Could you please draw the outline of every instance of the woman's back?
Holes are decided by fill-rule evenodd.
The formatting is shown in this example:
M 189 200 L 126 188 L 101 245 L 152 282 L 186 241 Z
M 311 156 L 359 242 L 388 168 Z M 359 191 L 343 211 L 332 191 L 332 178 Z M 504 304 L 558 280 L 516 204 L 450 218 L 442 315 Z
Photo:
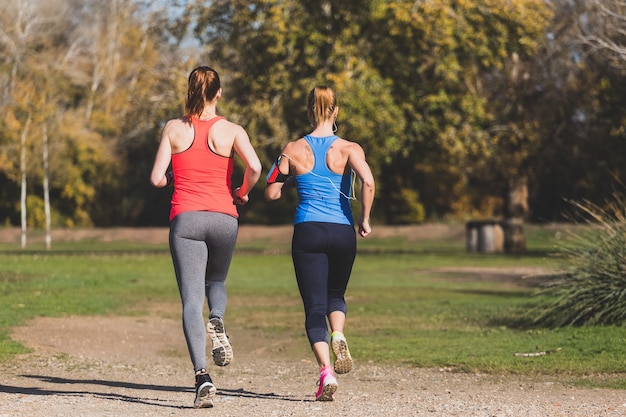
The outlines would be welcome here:
M 193 117 L 191 119 L 193 137 L 189 140 L 187 131 L 178 138 L 177 149 L 183 150 L 172 154 L 172 166 L 175 186 L 171 202 L 170 220 L 174 219 L 178 214 L 188 211 L 213 211 L 228 214 L 234 217 L 238 217 L 237 209 L 233 201 L 231 186 L 231 178 L 234 166 L 234 161 L 232 155 L 232 147 L 226 150 L 227 155 L 221 155 L 214 150 L 210 139 L 214 127 L 224 121 L 222 117 L 203 120 Z M 219 144 L 229 143 L 228 137 L 227 140 L 221 140 Z
M 298 175 L 310 171 L 313 167 L 315 163 L 315 158 L 310 145 L 304 137 L 296 141 L 289 143 L 285 148 L 283 153 L 289 156 L 290 162 L 290 172 L 294 175 Z M 337 138 L 328 149 L 325 158 L 326 165 L 333 173 L 342 174 L 350 169 L 348 165 L 350 151 L 355 143 L 346 140 L 341 138 Z
M 227 157 L 231 156 L 233 151 L 235 140 L 237 136 L 243 128 L 221 117 L 219 121 L 215 121 L 206 139 L 209 148 L 216 154 Z M 172 120 L 166 128 L 171 143 L 172 154 L 176 154 L 184 151 L 190 148 L 194 140 L 195 133 L 194 128 L 188 117 Z M 214 120 L 212 118 L 204 121 Z
M 350 204 L 352 189 L 352 172 L 345 169 L 346 165 L 345 158 L 342 157 L 340 149 L 344 146 L 341 142 L 345 142 L 334 135 L 323 137 L 306 136 L 302 139 L 307 144 L 299 149 L 305 152 L 299 152 L 297 156 L 303 163 L 302 165 L 286 151 L 282 154 L 301 169 L 295 170 L 295 182 L 298 193 L 298 203 L 294 220 L 295 224 L 307 221 L 323 222 L 345 224 L 353 224 L 352 210 Z M 328 164 L 330 160 L 334 168 L 334 171 Z M 339 145 L 335 144 L 340 141 Z

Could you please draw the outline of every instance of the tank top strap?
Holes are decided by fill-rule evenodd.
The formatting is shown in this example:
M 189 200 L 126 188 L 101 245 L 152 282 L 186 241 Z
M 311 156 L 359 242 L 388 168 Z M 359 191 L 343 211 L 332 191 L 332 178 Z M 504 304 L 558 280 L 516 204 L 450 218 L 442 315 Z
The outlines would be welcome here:
M 338 138 L 336 135 L 324 137 L 314 137 L 308 135 L 303 136 L 311 148 L 313 152 L 314 156 L 314 166 L 313 171 L 322 167 L 327 168 L 326 162 L 326 155 L 330 147 Z M 318 161 L 320 161 L 322 165 L 318 165 Z
M 211 128 L 217 121 L 226 119 L 222 116 L 217 116 L 207 121 L 199 119 L 193 116 L 191 116 L 192 125 L 194 129 L 194 139 L 191 148 L 199 146 L 203 144 L 208 146 L 206 140 L 208 137 L 208 133 Z M 197 138 L 202 138 L 205 140 L 197 141 L 195 140 Z

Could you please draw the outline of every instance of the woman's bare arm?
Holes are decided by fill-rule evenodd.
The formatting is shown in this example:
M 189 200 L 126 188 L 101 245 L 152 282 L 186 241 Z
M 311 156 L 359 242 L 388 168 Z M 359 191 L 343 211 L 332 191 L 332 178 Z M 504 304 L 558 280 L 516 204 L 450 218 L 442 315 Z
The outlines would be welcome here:
M 372 205 L 374 200 L 375 190 L 375 182 L 370 168 L 365 158 L 365 153 L 360 145 L 354 143 L 350 145 L 348 163 L 355 172 L 361 183 L 361 191 L 360 195 L 361 205 L 361 214 L 358 223 L 359 233 L 363 238 L 371 233 L 371 227 L 369 223 Z

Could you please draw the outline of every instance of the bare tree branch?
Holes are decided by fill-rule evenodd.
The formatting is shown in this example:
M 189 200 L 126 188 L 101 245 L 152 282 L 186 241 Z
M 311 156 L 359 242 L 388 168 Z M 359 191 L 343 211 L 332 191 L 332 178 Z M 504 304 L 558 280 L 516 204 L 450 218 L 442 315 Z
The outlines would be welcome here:
M 608 54 L 613 65 L 615 65 L 620 68 L 626 69 L 626 1 L 620 0 L 589 0 L 580 2 L 582 7 L 579 25 L 581 33 L 580 38 L 581 42 L 595 50 Z

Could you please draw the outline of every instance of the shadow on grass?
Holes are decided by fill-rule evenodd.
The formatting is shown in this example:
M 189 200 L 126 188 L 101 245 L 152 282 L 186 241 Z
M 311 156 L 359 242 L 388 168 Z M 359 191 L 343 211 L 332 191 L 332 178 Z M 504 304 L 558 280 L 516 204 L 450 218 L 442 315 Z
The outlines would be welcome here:
M 490 315 L 485 321 L 485 325 L 489 327 L 504 327 L 516 330 L 526 330 L 546 328 L 535 323 L 535 315 L 546 303 L 548 298 L 537 294 L 552 278 L 551 274 L 525 276 L 519 273 L 509 271 L 505 268 L 501 269 L 496 268 L 479 271 L 469 271 L 465 273 L 453 272 L 440 273 L 441 278 L 452 282 L 481 283 L 494 284 L 490 287 L 474 288 L 470 287 L 453 289 L 447 289 L 448 292 L 466 295 L 483 297 L 510 300 L 518 306 L 508 309 L 504 313 L 500 309 L 498 315 Z M 518 304 L 516 300 L 525 300 Z
M 518 305 L 514 311 L 490 317 L 486 322 L 487 326 L 496 328 L 503 327 L 519 331 L 542 330 L 551 330 L 551 328 L 537 323 L 535 322 L 538 312 L 546 305 L 546 301 L 541 297 L 532 297 L 527 294 L 529 298 L 528 302 Z
M 0 250 L 0 255 L 34 256 L 84 256 L 88 255 L 107 256 L 132 255 L 169 255 L 169 248 L 163 248 L 159 249 L 153 248 L 142 248 L 130 249 L 126 248 L 114 249 L 94 249 L 87 248 L 83 249 L 65 249 L 43 250 L 36 249 L 30 250 Z
M 51 249 L 47 250 L 40 244 L 32 245 L 24 249 L 18 245 L 0 244 L 0 254 L 13 255 L 46 255 L 50 256 L 83 255 L 103 255 L 136 254 L 158 255 L 169 254 L 169 244 L 137 244 L 126 242 L 95 242 L 89 241 L 85 242 L 58 243 L 53 245 Z M 529 258 L 534 259 L 551 257 L 555 255 L 553 250 L 529 250 L 521 254 L 493 253 L 479 253 L 467 252 L 464 247 L 444 245 L 432 245 L 428 243 L 392 245 L 373 244 L 358 243 L 358 253 L 365 255 L 408 255 L 431 256 L 450 256 L 456 258 L 497 258 L 512 259 Z M 292 252 L 290 244 L 260 244 L 238 243 L 235 249 L 237 254 L 258 255 L 288 255 Z

